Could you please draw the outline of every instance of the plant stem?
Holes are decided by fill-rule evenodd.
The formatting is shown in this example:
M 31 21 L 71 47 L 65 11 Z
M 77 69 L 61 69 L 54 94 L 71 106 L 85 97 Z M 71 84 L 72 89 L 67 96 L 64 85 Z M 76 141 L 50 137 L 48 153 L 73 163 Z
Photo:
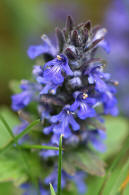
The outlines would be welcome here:
M 61 195 L 61 176 L 62 162 L 62 135 L 60 136 L 59 145 L 59 152 L 58 165 L 58 182 L 57 191 L 57 195 Z

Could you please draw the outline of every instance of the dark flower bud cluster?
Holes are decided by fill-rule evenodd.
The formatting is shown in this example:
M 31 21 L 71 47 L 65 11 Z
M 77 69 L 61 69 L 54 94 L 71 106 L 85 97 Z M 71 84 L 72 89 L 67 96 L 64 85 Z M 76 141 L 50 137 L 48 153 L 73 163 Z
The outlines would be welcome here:
M 67 183 L 67 179 L 72 179 L 77 185 L 79 192 L 84 193 L 86 188 L 84 183 L 84 179 L 87 174 L 86 172 L 93 174 L 94 171 L 90 171 L 86 167 L 86 169 L 78 163 L 75 164 L 75 170 L 71 173 L 67 167 L 71 165 L 66 165 L 69 158 L 73 163 L 71 154 L 76 157 L 77 152 L 79 148 L 85 151 L 91 152 L 90 157 L 94 149 L 101 152 L 105 152 L 105 146 L 103 141 L 106 137 L 105 128 L 103 122 L 102 116 L 108 114 L 115 116 L 118 114 L 117 105 L 117 101 L 115 97 L 116 90 L 114 86 L 109 74 L 104 72 L 104 68 L 106 64 L 104 60 L 96 56 L 96 51 L 101 47 L 105 49 L 108 53 L 109 49 L 107 42 L 104 38 L 107 32 L 106 29 L 99 26 L 92 27 L 91 22 L 89 21 L 75 26 L 72 18 L 68 16 L 65 28 L 62 30 L 58 28 L 56 30 L 57 39 L 58 43 L 55 47 L 46 35 L 41 36 L 43 41 L 43 45 L 31 46 L 28 50 L 28 54 L 31 59 L 33 59 L 39 56 L 43 56 L 44 61 L 43 66 L 35 65 L 33 69 L 33 75 L 34 81 L 21 81 L 21 87 L 22 93 L 12 96 L 12 108 L 16 111 L 22 110 L 22 120 L 24 124 L 27 115 L 33 116 L 31 115 L 40 116 L 44 135 L 40 143 L 45 144 L 45 139 L 49 141 L 46 144 L 58 145 L 60 135 L 63 134 L 64 139 L 63 146 L 66 150 L 67 155 L 64 154 L 64 165 L 62 173 L 62 187 L 65 187 Z M 46 185 L 50 183 L 54 183 L 56 188 L 55 182 L 57 177 L 56 168 L 56 164 L 53 159 L 54 171 L 44 180 L 43 185 Z M 58 155 L 58 151 L 41 151 L 40 154 L 41 158 L 48 159 L 53 156 Z M 32 112 L 30 108 L 32 101 L 35 105 L 35 113 Z M 21 126 L 17 129 L 21 130 Z

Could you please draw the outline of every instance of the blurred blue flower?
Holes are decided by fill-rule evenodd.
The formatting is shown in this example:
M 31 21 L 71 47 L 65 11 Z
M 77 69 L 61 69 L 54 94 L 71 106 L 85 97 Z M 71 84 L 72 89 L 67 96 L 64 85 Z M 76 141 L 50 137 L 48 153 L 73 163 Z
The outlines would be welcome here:
M 38 99 L 38 95 L 37 97 L 36 93 L 41 90 L 41 86 L 35 83 L 32 83 L 26 80 L 23 80 L 20 86 L 20 87 L 22 91 L 21 93 L 14 95 L 11 97 L 12 101 L 12 109 L 16 111 L 20 110 L 24 108 L 26 106 L 32 101 L 37 101 Z
M 126 5 L 126 2 L 128 5 L 128 1 L 114 0 L 113 0 L 110 5 L 109 9 L 107 10 L 105 20 L 105 24 L 107 27 L 109 32 L 107 37 L 110 43 L 111 47 L 111 51 L 110 55 L 106 57 L 109 63 L 109 70 L 112 74 L 113 78 L 117 79 L 119 81 L 118 90 L 118 94 L 117 94 L 120 110 L 124 115 L 129 116 L 129 102 L 128 100 L 129 94 L 127 89 L 129 89 L 129 57 L 128 53 L 129 49 L 129 16 L 128 9 Z
M 41 121 L 43 121 L 45 119 L 50 120 L 51 116 L 50 114 L 51 110 L 49 105 L 47 104 L 42 104 L 44 103 L 38 105 L 38 111 L 41 117 Z
M 108 86 L 106 82 L 103 80 L 109 80 L 110 78 L 110 74 L 106 73 L 103 72 L 103 65 L 101 64 L 97 65 L 96 65 L 92 67 L 92 66 L 87 69 L 86 70 L 84 74 L 88 76 L 88 80 L 89 84 L 95 84 L 95 89 L 100 92 L 104 92 L 108 90 Z
M 44 183 L 48 185 L 49 184 L 51 183 L 53 186 L 55 191 L 57 191 L 57 187 L 58 177 L 58 169 L 56 168 L 53 169 L 55 170 L 51 172 L 50 175 L 49 175 L 45 178 Z M 62 188 L 64 188 L 66 184 L 66 178 L 67 174 L 63 171 L 62 170 L 61 180 L 61 184 Z
M 41 37 L 43 41 L 43 45 L 36 45 L 30 46 L 27 52 L 29 57 L 32 59 L 33 59 L 41 55 L 42 54 L 49 54 L 53 56 L 54 58 L 55 54 L 56 56 L 57 50 L 53 44 L 51 42 L 49 38 L 45 35 L 44 35 Z
M 74 176 L 70 176 L 70 180 L 71 178 L 76 185 L 79 193 L 81 194 L 85 194 L 87 190 L 87 188 L 85 180 L 87 176 L 87 174 L 81 171 L 77 171 L 75 175 Z
M 118 113 L 117 100 L 111 92 L 112 91 L 107 91 L 106 93 L 102 93 L 101 95 L 103 103 L 104 111 L 105 114 L 111 114 L 113 116 L 117 116 L 119 112 Z
M 38 193 L 36 187 L 31 184 L 27 183 L 25 183 L 21 185 L 21 189 L 25 190 L 24 191 L 23 195 L 38 195 Z M 40 192 L 40 195 L 49 195 L 49 191 L 45 190 L 41 185 L 39 186 L 40 190 L 39 188 Z
M 59 151 L 55 150 L 43 150 L 40 152 L 40 156 L 46 159 L 50 157 L 57 156 L 59 153 Z M 50 144 L 52 143 L 47 143 L 49 144 L 43 144 L 41 145 L 45 145 L 54 146 L 54 144 L 52 145 Z M 58 145 L 55 145 L 55 147 L 56 146 Z M 58 140 L 59 140 L 59 139 L 58 138 Z
M 12 96 L 12 106 L 13 110 L 17 111 L 23 108 L 28 105 L 31 101 L 33 96 L 33 92 L 31 91 L 25 91 L 19 94 L 15 95 Z
M 86 188 L 85 179 L 87 175 L 86 173 L 79 171 L 78 171 L 72 176 L 68 175 L 64 170 L 62 170 L 61 181 L 61 185 L 63 189 L 66 186 L 67 180 L 71 180 L 76 184 L 78 191 L 80 194 L 84 194 L 86 192 Z M 58 182 L 57 175 L 57 169 L 55 168 L 53 172 L 45 178 L 45 184 L 53 183 L 52 184 L 54 188 L 56 192 L 57 189 L 57 180 Z
M 20 125 L 15 126 L 13 130 L 14 134 L 17 135 L 21 133 L 29 124 L 30 123 L 24 120 L 21 120 L 21 121 Z M 24 136 L 19 140 L 18 141 L 19 144 L 21 144 L 29 139 L 29 137 L 30 136 L 26 135 Z
M 82 134 L 82 138 L 85 143 L 88 144 L 90 143 L 94 148 L 96 150 L 100 152 L 104 152 L 106 151 L 106 147 L 104 143 L 103 143 L 106 138 L 106 133 L 102 130 L 94 129 L 96 130 L 88 130 Z

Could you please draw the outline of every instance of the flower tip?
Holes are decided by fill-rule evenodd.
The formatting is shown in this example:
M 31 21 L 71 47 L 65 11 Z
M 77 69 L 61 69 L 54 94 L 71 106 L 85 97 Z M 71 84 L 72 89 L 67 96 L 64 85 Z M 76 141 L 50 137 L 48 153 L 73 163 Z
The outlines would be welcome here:
M 41 36 L 42 41 L 43 40 L 47 39 L 47 35 L 43 34 Z
M 57 58 L 58 60 L 62 60 L 62 57 L 59 55 L 57 55 Z
M 89 96 L 88 95 L 87 93 L 83 93 L 83 97 L 81 98 L 85 99 Z
M 107 33 L 107 29 L 105 28 L 103 28 L 103 33 L 107 34 L 105 33 Z
M 117 86 L 119 85 L 119 81 L 114 81 L 114 85 Z

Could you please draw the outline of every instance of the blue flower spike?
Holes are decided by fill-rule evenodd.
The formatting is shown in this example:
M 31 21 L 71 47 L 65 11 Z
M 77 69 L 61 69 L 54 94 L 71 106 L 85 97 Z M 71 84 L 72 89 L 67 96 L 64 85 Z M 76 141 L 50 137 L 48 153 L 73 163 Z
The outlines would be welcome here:
M 109 73 L 104 72 L 106 62 L 103 59 L 96 57 L 98 48 L 102 47 L 109 53 L 109 46 L 105 39 L 107 32 L 106 28 L 97 27 L 93 28 L 90 21 L 76 25 L 71 17 L 68 15 L 65 30 L 58 29 L 56 30 L 58 41 L 57 46 L 53 45 L 50 39 L 45 34 L 41 38 L 44 43 L 36 46 L 31 46 L 28 51 L 28 55 L 32 59 L 42 55 L 39 59 L 40 63 L 34 66 L 32 71 L 33 81 L 27 81 L 21 84 L 21 93 L 12 96 L 12 109 L 16 111 L 21 110 L 21 109 L 31 117 L 41 118 L 41 123 L 36 130 L 37 134 L 36 139 L 32 136 L 27 139 L 33 143 L 37 142 L 41 145 L 59 146 L 59 139 L 62 134 L 63 136 L 63 146 L 64 150 L 62 152 L 64 156 L 65 164 L 62 169 L 62 188 L 67 188 L 67 184 L 71 180 L 75 183 L 80 194 L 85 194 L 87 187 L 84 181 L 88 174 L 100 175 L 104 170 L 104 163 L 98 163 L 98 152 L 106 152 L 106 147 L 104 141 L 106 138 L 106 134 L 103 130 L 105 130 L 103 116 L 108 114 L 115 116 L 118 114 L 116 95 L 116 87 L 117 82 L 112 79 Z M 45 167 L 51 166 L 51 173 L 46 170 L 46 176 L 38 181 L 43 193 L 49 194 L 49 183 L 51 183 L 56 191 L 57 187 L 57 162 L 55 156 L 59 155 L 59 151 L 50 150 L 46 151 L 42 150 L 38 153 L 43 162 Z M 22 124 L 17 128 L 21 133 L 28 123 L 21 117 Z M 84 159 L 88 152 L 92 162 L 95 166 L 93 171 L 92 166 L 82 163 L 90 163 L 90 160 Z M 83 159 L 81 158 L 80 149 L 82 152 Z M 49 158 L 51 163 L 48 163 Z

